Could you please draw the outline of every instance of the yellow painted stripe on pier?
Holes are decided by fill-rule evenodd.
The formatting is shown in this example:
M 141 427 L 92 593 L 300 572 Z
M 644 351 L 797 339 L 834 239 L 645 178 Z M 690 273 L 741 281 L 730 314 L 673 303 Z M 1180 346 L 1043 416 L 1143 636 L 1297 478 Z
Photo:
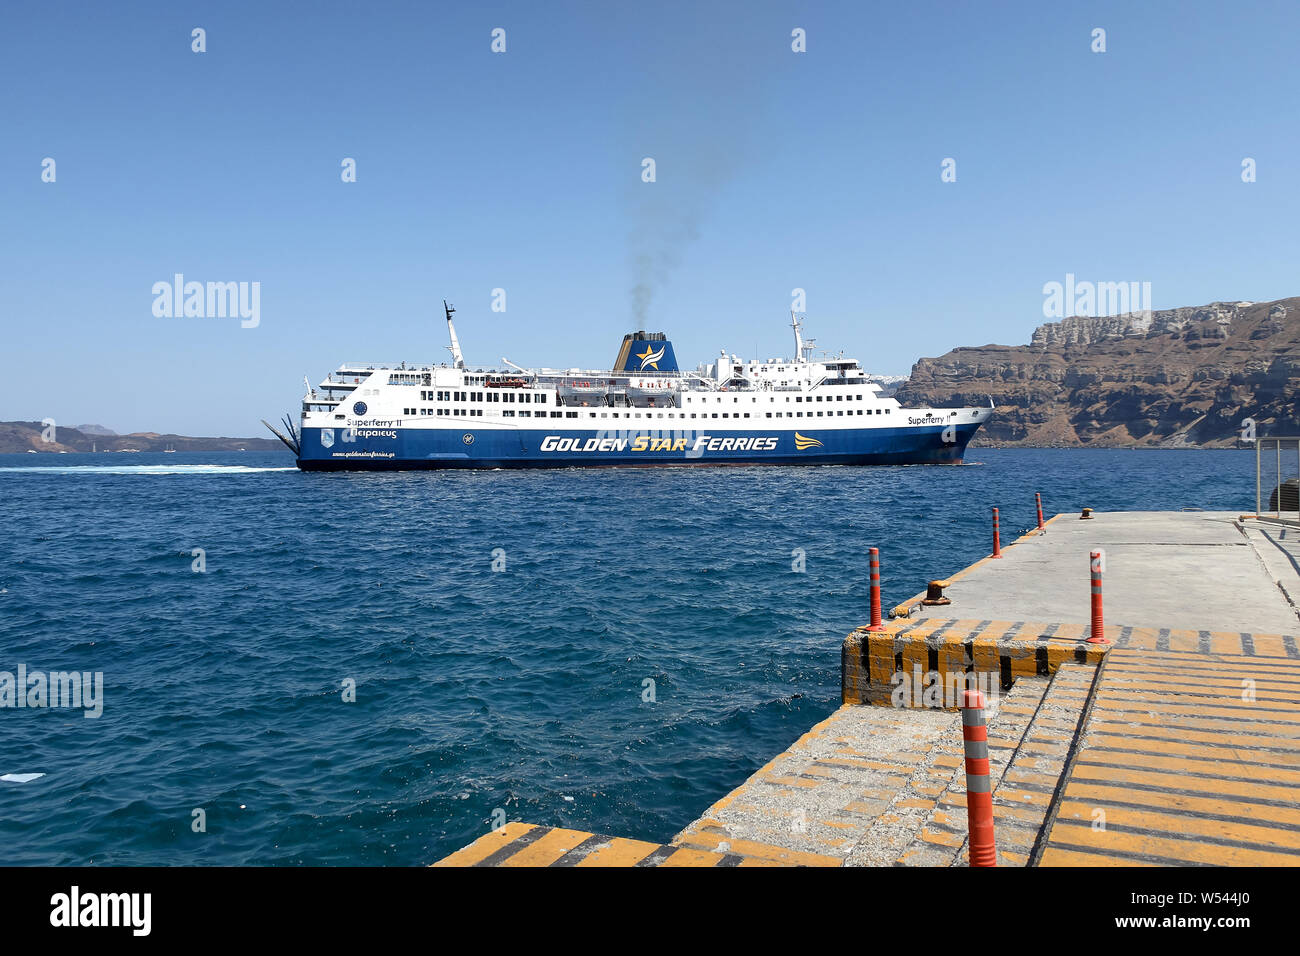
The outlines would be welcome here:
M 1093 867 L 1106 864 L 1106 860 L 1090 853 L 1071 850 L 1063 847 L 1049 847 L 1043 855 L 1039 866 L 1083 867 Z M 1161 866 L 1158 862 L 1129 859 L 1121 861 L 1113 861 L 1110 865 L 1118 865 L 1140 867 L 1154 867 Z
M 1204 818 L 1189 814 L 1111 805 L 1102 807 L 1106 827 L 1118 826 L 1157 833 L 1180 839 L 1210 838 L 1231 841 L 1265 850 L 1288 848 L 1297 853 L 1295 834 L 1291 829 L 1271 827 L 1264 823 Z M 1096 804 L 1067 799 L 1060 806 L 1058 820 L 1074 819 L 1091 825 L 1097 808 Z
M 1284 807 L 1263 803 L 1163 791 L 1151 791 L 1121 788 L 1072 780 L 1065 797 L 1088 806 L 1106 806 L 1117 803 L 1159 811 L 1179 811 L 1209 817 L 1235 817 L 1248 819 L 1261 824 L 1275 823 L 1295 828 L 1300 826 L 1300 806 Z
M 1294 790 L 1287 785 L 1269 786 L 1253 781 L 1225 780 L 1174 771 L 1145 770 L 1135 766 L 1101 766 L 1089 760 L 1080 759 L 1075 765 L 1071 779 L 1110 783 L 1122 786 L 1134 786 L 1183 792 L 1193 791 L 1207 795 L 1230 796 L 1248 800 L 1253 797 L 1279 801 L 1295 801 Z
M 1098 733 L 1111 734 L 1127 739 L 1141 737 L 1144 747 L 1165 747 L 1167 741 L 1215 744 L 1234 748 L 1240 753 L 1249 753 L 1254 748 L 1268 747 L 1277 744 L 1277 738 L 1249 731 L 1266 729 L 1249 725 L 1240 728 L 1230 738 L 1226 738 L 1220 729 L 1209 730 L 1178 725 L 1171 726 L 1140 723 L 1122 714 L 1117 718 L 1101 717 L 1090 722 L 1090 729 Z M 1279 759 L 1279 755 L 1270 753 L 1264 761 L 1273 763 L 1288 762 Z
M 1241 652 L 1269 643 L 1259 635 L 1192 633 L 1197 637 L 1194 646 L 1168 636 L 1168 650 L 1117 648 L 1108 654 L 1094 690 L 1090 716 L 1064 783 L 1040 861 L 1044 865 L 1212 864 L 1217 865 L 1300 865 L 1300 807 L 1294 797 L 1300 776 L 1300 659 L 1272 657 L 1261 662 Z M 1242 676 L 1263 671 L 1277 678 L 1266 689 L 1255 684 L 1255 700 L 1242 700 Z M 1093 829 L 1097 810 L 1105 811 L 1105 828 Z
M 518 822 L 510 822 L 498 829 L 491 831 L 460 850 L 436 862 L 433 866 L 445 867 L 472 866 L 480 862 L 523 835 L 535 829 L 535 825 Z
M 556 828 L 501 862 L 501 866 L 510 867 L 549 866 L 592 835 L 585 832 L 560 828 Z
M 1285 642 L 1281 636 L 1273 635 L 1254 635 L 1254 650 L 1256 656 L 1267 657 L 1289 658 Z
M 680 847 L 659 865 L 661 867 L 714 867 L 724 858 L 720 855 L 686 847 Z
M 1150 738 L 1133 736 L 1129 733 L 1117 733 L 1103 732 L 1098 725 L 1089 735 L 1089 745 L 1096 748 L 1155 752 L 1186 755 L 1194 758 L 1232 762 L 1245 762 L 1249 760 L 1260 760 L 1269 764 L 1300 767 L 1300 752 L 1284 752 L 1254 753 L 1251 748 L 1260 746 L 1262 738 L 1234 737 L 1232 742 L 1223 742 L 1218 734 L 1201 734 L 1202 740 L 1187 740 L 1181 732 L 1175 737 Z
M 682 845 L 711 851 L 720 854 L 732 853 L 742 856 L 770 860 L 786 866 L 841 866 L 843 862 L 841 858 L 789 849 L 760 842 L 740 839 L 731 839 L 724 835 L 718 834 L 695 833 L 682 840 Z
M 1300 863 L 1300 855 L 1267 849 L 1259 849 L 1196 841 L 1194 837 L 1165 837 L 1121 830 L 1117 825 L 1108 825 L 1105 830 L 1094 829 L 1091 824 L 1058 819 L 1049 836 L 1051 845 L 1077 850 L 1091 851 L 1094 855 L 1091 865 L 1106 865 L 1107 858 L 1115 865 L 1122 865 L 1137 857 L 1172 863 L 1230 866 L 1295 866 Z M 1044 853 L 1044 864 L 1050 865 Z
M 598 847 L 574 865 L 581 867 L 618 867 L 633 866 L 650 856 L 660 845 L 643 841 L 620 838 L 612 838 L 608 845 Z

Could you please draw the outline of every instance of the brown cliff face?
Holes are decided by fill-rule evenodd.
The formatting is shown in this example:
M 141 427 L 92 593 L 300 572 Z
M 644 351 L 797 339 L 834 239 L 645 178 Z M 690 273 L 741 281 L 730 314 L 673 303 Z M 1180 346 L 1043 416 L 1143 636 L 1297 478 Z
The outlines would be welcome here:
M 1241 435 L 1245 418 L 1253 419 L 1258 435 L 1300 433 L 1300 297 L 1262 303 L 1214 303 L 1208 306 L 1095 318 L 1075 317 L 1039 326 L 1027 346 L 962 347 L 939 358 L 921 358 L 896 396 L 902 404 L 937 407 L 996 404 L 997 410 L 979 436 L 985 444 L 1040 446 L 1232 446 Z

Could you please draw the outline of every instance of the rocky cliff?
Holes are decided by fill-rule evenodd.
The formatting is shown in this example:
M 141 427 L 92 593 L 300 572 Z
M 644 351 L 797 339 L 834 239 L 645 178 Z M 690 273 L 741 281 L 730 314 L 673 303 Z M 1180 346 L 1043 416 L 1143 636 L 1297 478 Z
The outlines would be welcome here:
M 1248 417 L 1261 435 L 1300 433 L 1300 297 L 1262 303 L 1238 302 L 1105 317 L 1074 317 L 1037 327 L 1026 346 L 960 347 L 940 357 L 920 359 L 896 397 L 905 405 L 943 406 L 996 404 L 997 411 L 980 435 L 980 443 L 1033 446 L 1230 446 L 1236 444 Z

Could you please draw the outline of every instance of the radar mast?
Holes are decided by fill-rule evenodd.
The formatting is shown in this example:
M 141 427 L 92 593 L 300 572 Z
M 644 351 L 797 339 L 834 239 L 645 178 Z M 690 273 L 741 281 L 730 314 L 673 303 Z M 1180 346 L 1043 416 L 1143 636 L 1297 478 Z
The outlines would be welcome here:
M 451 344 L 447 347 L 452 354 L 454 367 L 461 369 L 465 367 L 464 361 L 455 330 L 452 317 L 456 310 L 444 300 L 444 308 L 448 325 Z

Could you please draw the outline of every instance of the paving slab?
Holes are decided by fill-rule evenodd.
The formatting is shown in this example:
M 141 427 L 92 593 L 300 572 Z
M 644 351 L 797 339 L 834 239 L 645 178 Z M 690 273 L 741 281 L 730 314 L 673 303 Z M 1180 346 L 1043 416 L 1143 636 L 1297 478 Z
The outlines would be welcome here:
M 953 602 L 950 606 L 915 610 L 912 615 L 1088 623 L 1090 615 L 1089 552 L 1096 547 L 1105 551 L 1103 586 L 1106 625 L 1291 634 L 1300 629 L 1300 617 L 1277 582 L 1285 562 L 1277 561 L 1277 575 L 1267 567 L 1248 535 L 1236 512 L 1094 512 L 1092 519 L 1082 520 L 1075 514 L 1060 515 L 1048 523 L 1045 534 L 1030 536 L 1003 550 L 1003 558 L 981 561 L 955 579 L 945 593 Z M 1287 564 L 1291 581 L 1300 583 L 1300 565 Z M 943 578 L 949 569 L 936 565 L 932 577 Z
M 1065 770 L 1037 862 L 1041 865 L 1157 865 L 1300 866 L 1300 654 L 1291 643 L 1257 635 L 1241 635 L 1239 653 L 1216 653 L 1202 645 L 1183 644 L 1181 650 L 1117 646 L 1105 655 L 1090 699 L 1082 733 Z

